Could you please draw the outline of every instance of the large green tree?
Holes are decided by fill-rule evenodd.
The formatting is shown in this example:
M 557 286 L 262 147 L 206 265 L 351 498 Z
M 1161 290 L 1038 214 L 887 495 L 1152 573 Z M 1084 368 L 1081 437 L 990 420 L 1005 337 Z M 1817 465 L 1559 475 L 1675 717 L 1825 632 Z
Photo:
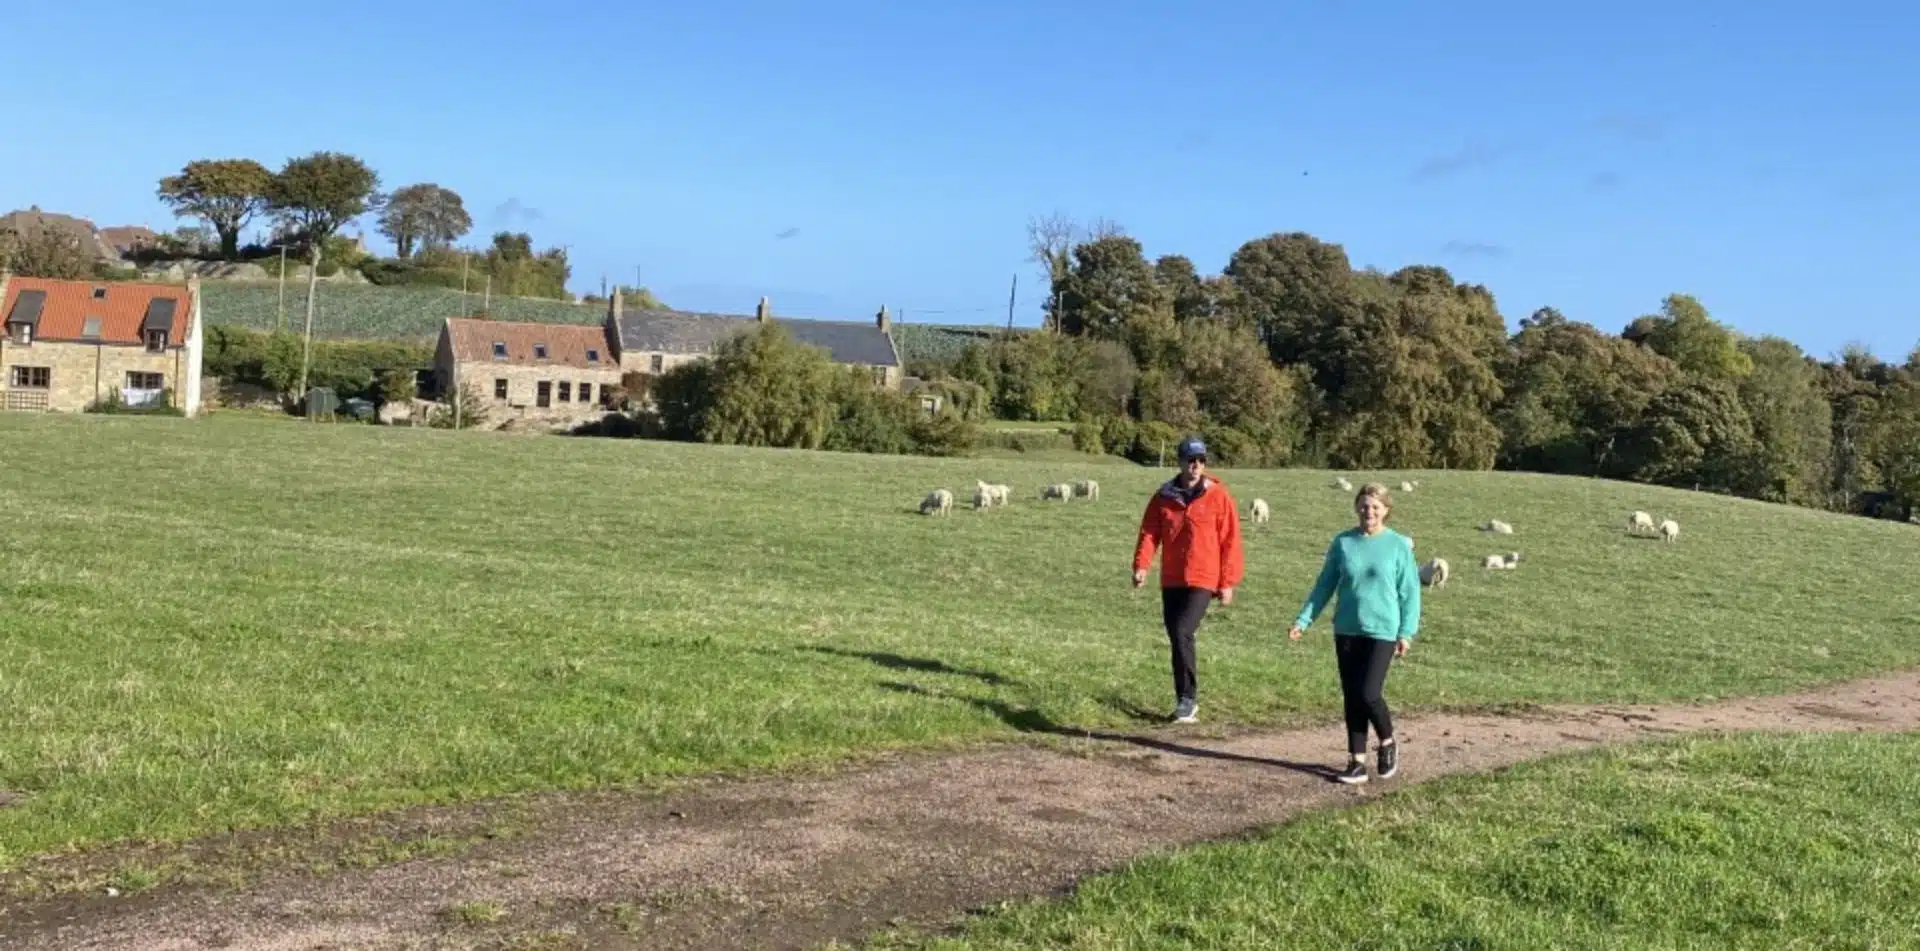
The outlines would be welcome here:
M 1287 365 L 1304 363 L 1314 367 L 1315 381 L 1325 390 L 1336 391 L 1343 386 L 1337 371 L 1324 368 L 1321 357 L 1343 328 L 1360 320 L 1353 271 L 1343 247 L 1302 232 L 1276 233 L 1247 242 L 1234 252 L 1224 272 L 1236 289 L 1247 319 L 1257 328 L 1274 361 Z
M 1759 451 L 1751 421 L 1734 385 L 1724 380 L 1694 376 L 1660 394 L 1621 439 L 1618 470 L 1612 474 L 1675 487 L 1750 495 L 1760 488 L 1755 459 Z
M 323 242 L 352 221 L 380 207 L 379 176 L 365 162 L 353 156 L 334 152 L 318 152 L 302 157 L 290 159 L 274 177 L 268 191 L 267 208 L 281 223 L 286 233 L 300 241 L 312 252 L 317 252 Z
M 1741 342 L 1741 349 L 1750 361 L 1751 371 L 1738 382 L 1738 393 L 1750 417 L 1758 445 L 1756 478 L 1762 497 L 1772 500 L 1814 506 L 1825 504 L 1831 483 L 1833 413 L 1822 387 L 1818 368 L 1796 345 L 1784 339 L 1769 336 Z
M 804 449 L 819 449 L 828 437 L 839 412 L 836 400 L 840 373 L 824 349 L 796 342 L 779 323 L 769 322 L 723 341 L 713 359 L 710 379 L 711 399 L 698 435 L 704 442 Z
M 1583 323 L 1571 321 L 1552 308 L 1543 308 L 1522 321 L 1497 369 L 1506 391 L 1494 417 L 1503 434 L 1500 466 L 1524 470 L 1585 475 L 1596 474 L 1609 466 L 1614 440 L 1622 428 L 1632 426 L 1655 397 L 1682 377 L 1678 367 L 1659 354 Z
M 268 204 L 275 177 L 264 165 L 252 159 L 195 160 L 186 164 L 179 174 L 163 178 L 158 184 L 158 198 L 173 209 L 176 216 L 201 219 L 218 234 L 221 259 L 232 260 L 238 256 L 239 240 L 245 228 Z
M 1140 243 L 1129 236 L 1111 236 L 1077 245 L 1072 252 L 1073 260 L 1058 291 L 1060 329 L 1067 334 L 1113 340 L 1124 339 L 1130 323 L 1153 318 L 1155 311 L 1168 305 L 1152 266 L 1146 261 Z
M 1752 371 L 1751 359 L 1739 346 L 1740 336 L 1730 328 L 1713 319 L 1697 299 L 1685 294 L 1673 294 L 1664 300 L 1660 314 L 1641 317 L 1629 325 L 1623 336 L 1642 344 L 1672 360 L 1688 373 L 1735 383 Z
M 472 220 L 459 193 L 432 183 L 421 183 L 398 188 L 388 197 L 379 219 L 380 231 L 395 243 L 397 257 L 409 259 L 416 249 L 429 250 L 448 247 L 471 230 Z

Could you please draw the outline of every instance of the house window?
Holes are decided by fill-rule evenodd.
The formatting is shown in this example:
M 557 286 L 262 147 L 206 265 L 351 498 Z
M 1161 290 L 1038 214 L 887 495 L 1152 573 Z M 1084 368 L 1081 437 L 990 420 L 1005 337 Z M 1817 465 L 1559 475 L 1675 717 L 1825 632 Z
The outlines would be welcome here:
M 887 382 L 887 368 L 878 366 L 872 368 L 873 379 L 876 386 L 885 386 Z
M 562 403 L 566 403 L 571 401 L 571 383 L 568 381 L 562 381 L 558 383 L 558 401 Z
M 496 378 L 494 382 L 494 398 L 497 400 L 506 400 L 508 397 L 508 380 L 504 378 Z
M 650 359 L 650 372 L 657 374 L 663 372 L 664 356 L 660 354 L 653 354 Z
M 104 300 L 107 296 L 107 288 L 102 286 L 97 286 L 92 289 L 92 298 L 95 300 Z
M 12 368 L 11 385 L 16 388 L 37 389 L 46 389 L 50 387 L 50 367 L 16 366 Z
M 98 338 L 101 333 L 103 321 L 101 317 L 94 316 L 84 318 L 82 332 L 82 337 L 90 339 Z
M 33 333 L 32 325 L 24 323 L 13 324 L 13 335 L 15 344 L 23 346 L 31 345 Z
M 494 341 L 492 344 L 492 355 L 495 360 L 506 360 L 508 357 L 507 344 L 503 341 Z
M 593 363 L 599 362 L 599 350 L 590 348 L 586 350 L 586 355 L 588 362 Z
M 128 371 L 126 375 L 126 388 L 133 390 L 153 391 L 163 389 L 165 385 L 164 375 L 160 373 L 136 371 Z
M 546 344 L 542 343 L 534 343 L 534 358 L 543 360 L 548 358 L 548 349 Z
M 159 352 L 166 348 L 169 334 L 164 330 L 148 330 L 146 334 L 146 349 L 151 352 Z
M 537 407 L 544 408 L 550 407 L 551 403 L 551 393 L 552 385 L 550 381 L 538 381 L 537 387 L 536 402 Z
M 576 401 L 580 403 L 587 403 L 591 401 L 591 397 L 593 384 L 589 382 L 584 382 L 579 384 Z

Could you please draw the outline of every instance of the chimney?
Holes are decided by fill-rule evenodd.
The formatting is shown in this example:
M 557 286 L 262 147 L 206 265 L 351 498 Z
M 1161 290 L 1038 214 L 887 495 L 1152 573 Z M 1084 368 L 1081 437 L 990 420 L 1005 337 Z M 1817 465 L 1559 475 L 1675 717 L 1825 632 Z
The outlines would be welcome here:
M 756 317 L 759 322 L 764 323 L 769 321 L 771 314 L 769 299 L 765 296 L 761 296 L 756 312 Z
M 890 333 L 892 321 L 887 308 L 883 305 L 878 314 L 876 319 L 876 323 L 879 330 L 884 333 Z

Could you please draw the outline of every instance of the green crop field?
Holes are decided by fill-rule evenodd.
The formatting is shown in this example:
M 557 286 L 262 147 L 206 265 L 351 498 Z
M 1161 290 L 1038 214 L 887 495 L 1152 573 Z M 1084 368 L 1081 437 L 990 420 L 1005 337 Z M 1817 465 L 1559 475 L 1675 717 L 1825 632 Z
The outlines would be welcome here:
M 0 416 L 0 546 L 0 788 L 25 797 L 0 813 L 0 868 L 40 852 L 134 838 L 162 839 L 525 790 L 611 786 L 716 771 L 834 760 L 876 749 L 1011 737 L 1032 717 L 1079 726 L 1128 726 L 1171 701 L 1156 597 L 1125 584 L 1139 507 L 1165 472 L 1067 459 L 923 459 L 316 424 L 224 414 L 198 420 L 14 415 Z M 1920 661 L 1920 601 L 1899 571 L 1920 561 L 1920 531 L 1906 525 L 1598 480 L 1436 471 L 1395 512 L 1423 556 L 1448 556 L 1456 578 L 1427 599 L 1421 645 L 1394 678 L 1394 700 L 1404 708 L 1552 700 L 1663 700 L 1785 690 Z M 1202 635 L 1201 680 L 1209 722 L 1329 722 L 1338 707 L 1324 640 L 1289 646 L 1282 633 L 1350 506 L 1322 472 L 1226 472 L 1242 502 L 1258 494 L 1272 503 L 1273 523 L 1248 529 L 1250 576 L 1235 607 L 1217 611 Z M 1011 507 L 934 519 L 913 513 L 926 491 L 946 485 L 964 498 L 975 477 L 1014 485 Z M 1686 534 L 1673 546 L 1624 536 L 1623 516 L 1636 507 L 1680 520 Z M 1038 485 L 1092 475 L 1102 481 L 1102 501 L 1040 504 Z M 1481 554 L 1522 550 L 1520 571 L 1481 572 Z M 1512 522 L 1518 534 L 1493 540 L 1474 529 L 1491 517 Z
M 430 287 L 322 283 L 319 289 L 314 331 L 319 337 L 355 339 L 427 339 L 436 337 L 445 318 L 479 311 L 483 300 L 478 292 L 463 298 L 459 291 Z M 268 332 L 281 325 L 280 292 L 278 282 L 207 281 L 203 285 L 203 312 L 208 324 L 240 326 Z M 989 339 L 994 328 L 898 323 L 893 332 L 902 360 L 956 358 L 968 343 Z M 492 318 L 504 321 L 593 324 L 605 320 L 605 306 L 526 298 L 493 297 L 489 305 Z M 290 283 L 286 290 L 286 318 L 295 332 L 304 329 L 306 292 L 304 283 Z
M 1352 810 L 1320 812 L 1253 842 L 1209 847 L 1143 860 L 1123 872 L 1083 882 L 1071 900 L 1017 905 L 976 920 L 951 940 L 882 937 L 873 947 L 981 951 L 989 949 L 1262 949 L 1274 947 L 1518 951 L 1537 949 L 1687 949 L 1912 948 L 1920 925 L 1920 735 L 1749 737 L 1632 747 L 1520 766 L 1500 775 L 1434 781 Z

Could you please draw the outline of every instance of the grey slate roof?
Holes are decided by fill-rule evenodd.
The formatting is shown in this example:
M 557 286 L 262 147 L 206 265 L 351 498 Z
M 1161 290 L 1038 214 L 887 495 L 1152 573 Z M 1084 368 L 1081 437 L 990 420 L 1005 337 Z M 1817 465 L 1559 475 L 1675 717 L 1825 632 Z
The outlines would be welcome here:
M 42 290 L 26 290 L 19 293 L 11 313 L 5 318 L 8 324 L 20 323 L 32 326 L 37 330 L 41 314 L 45 305 L 46 293 Z
M 623 352 L 708 353 L 729 336 L 755 328 L 758 322 L 751 317 L 663 310 L 645 310 L 621 312 L 617 326 Z M 825 348 L 834 362 L 890 367 L 900 364 L 891 338 L 874 323 L 781 318 L 775 316 L 774 320 L 800 342 Z

